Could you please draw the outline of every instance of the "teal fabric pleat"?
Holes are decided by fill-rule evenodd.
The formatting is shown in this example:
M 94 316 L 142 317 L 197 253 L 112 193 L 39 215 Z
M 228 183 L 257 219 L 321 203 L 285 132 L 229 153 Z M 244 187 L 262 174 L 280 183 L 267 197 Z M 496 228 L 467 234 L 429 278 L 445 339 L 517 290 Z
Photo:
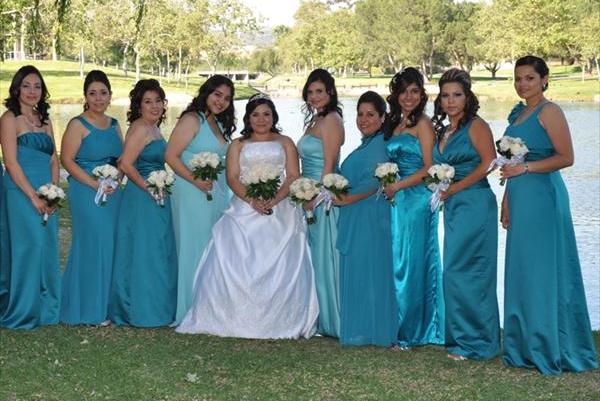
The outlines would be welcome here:
M 99 206 L 93 201 L 97 191 L 69 176 L 68 196 L 72 215 L 72 241 L 67 263 L 62 281 L 61 321 L 67 324 L 100 324 L 108 318 L 108 303 L 112 274 L 117 221 L 122 194 L 120 190 L 109 196 L 105 206 Z M 91 177 L 93 168 L 106 164 L 115 165 L 122 152 L 122 143 L 116 128 L 116 120 L 112 120 L 111 126 L 106 129 L 97 129 L 81 116 L 76 118 L 90 131 L 82 140 L 80 148 L 74 160 Z
M 444 310 L 442 273 L 438 237 L 438 212 L 430 212 L 429 200 L 431 193 L 424 185 L 420 184 L 397 191 L 395 197 L 395 206 L 391 208 L 391 225 L 395 283 L 399 325 L 398 342 L 399 346 L 408 347 L 429 344 L 444 344 Z M 404 179 L 423 167 L 423 159 L 419 139 L 408 133 L 401 133 L 390 138 L 386 143 L 388 155 L 398 166 L 400 179 Z
M 444 217 L 444 232 L 443 273 L 445 312 L 445 335 L 448 352 L 472 359 L 489 359 L 495 357 L 500 351 L 499 315 L 496 292 L 497 276 L 497 238 L 498 232 L 496 199 L 490 188 L 486 178 L 451 196 L 445 202 L 443 211 Z M 455 167 L 455 181 L 461 180 L 473 171 L 481 160 L 470 139 L 469 133 L 470 121 L 451 136 L 442 154 L 437 143 L 434 149 L 434 163 L 446 163 Z
M 398 329 L 398 315 L 394 288 L 390 220 L 390 203 L 385 199 L 374 194 L 364 199 L 340 208 L 337 247 L 341 254 L 340 275 L 341 324 L 340 339 L 341 345 L 367 345 L 390 346 L 396 342 Z M 388 160 L 382 132 L 363 139 L 363 143 L 347 157 L 341 167 L 341 172 L 350 182 L 351 194 L 364 193 L 377 188 L 379 184 L 374 174 L 377 164 Z
M 510 219 L 507 236 L 505 268 L 504 337 L 503 361 L 510 366 L 536 368 L 543 374 L 554 375 L 565 371 L 576 372 L 597 368 L 596 352 L 592 335 L 567 191 L 560 173 L 556 171 L 549 173 L 530 173 L 509 179 L 507 185 Z M 552 143 L 538 119 L 541 106 L 519 124 L 512 123 L 523 107 L 516 107 L 505 135 L 523 139 L 529 149 L 526 160 L 533 161 L 547 158 L 555 153 Z
M 117 325 L 128 325 L 140 327 L 157 327 L 171 324 L 175 317 L 177 290 L 177 260 L 171 213 L 170 199 L 166 197 L 164 207 L 159 206 L 147 191 L 140 189 L 133 181 L 129 180 L 123 192 L 122 201 L 118 221 L 111 293 L 109 304 L 109 319 Z M 136 160 L 135 167 L 143 178 L 147 178 L 152 171 L 164 170 L 164 155 L 166 144 L 165 139 L 157 139 L 146 145 Z
M 314 211 L 316 222 L 308 226 L 308 236 L 315 276 L 315 281 L 319 303 L 318 334 L 334 337 L 339 337 L 340 329 L 339 266 L 340 262 L 339 255 L 335 245 L 337 238 L 337 226 L 339 215 L 337 208 L 332 208 L 328 217 L 325 212 L 325 205 L 321 204 Z M 310 134 L 302 136 L 298 143 L 298 150 L 302 166 L 302 175 L 320 182 L 324 164 L 323 145 L 321 139 Z
M 29 199 L 14 182 L 9 174 L 5 174 L 0 203 L 1 212 L 0 251 L 2 255 L 2 263 L 0 267 L 0 326 L 15 329 L 31 329 L 41 325 L 57 324 L 59 319 L 60 279 L 58 241 L 58 213 L 51 215 L 46 226 L 42 225 L 42 218 L 32 205 Z M 50 161 L 55 149 L 52 140 L 45 132 L 29 132 L 20 135 L 17 139 L 17 160 L 30 184 L 35 189 L 51 181 Z

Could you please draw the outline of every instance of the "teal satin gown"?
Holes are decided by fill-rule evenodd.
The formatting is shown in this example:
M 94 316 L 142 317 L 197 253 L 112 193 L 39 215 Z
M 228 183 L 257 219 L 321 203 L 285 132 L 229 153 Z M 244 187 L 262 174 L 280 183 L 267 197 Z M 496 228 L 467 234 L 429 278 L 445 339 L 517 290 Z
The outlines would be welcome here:
M 384 197 L 373 194 L 363 200 L 341 207 L 338 229 L 337 247 L 340 253 L 340 280 L 341 321 L 340 340 L 341 345 L 368 345 L 389 346 L 396 343 L 398 328 L 398 315 L 394 288 L 390 222 L 390 204 Z M 362 144 L 347 157 L 341 167 L 341 174 L 349 180 L 351 188 L 350 195 L 376 190 L 380 184 L 373 175 L 378 163 L 387 162 L 388 158 L 382 132 L 362 139 Z
M 205 247 L 210 239 L 213 225 L 221 216 L 224 210 L 229 205 L 230 191 L 226 182 L 225 170 L 219 176 L 217 182 L 213 183 L 213 201 L 207 201 L 206 194 L 181 177 L 176 177 L 171 198 L 172 213 L 178 261 L 178 279 L 176 316 L 174 326 L 179 324 L 192 304 L 193 298 L 193 283 L 197 267 Z M 181 160 L 189 169 L 189 161 L 196 154 L 202 152 L 213 152 L 222 157 L 224 163 L 228 144 L 222 146 L 201 114 L 199 131 L 181 154 Z
M 559 171 L 548 173 L 530 173 L 511 178 L 507 184 L 509 213 L 505 262 L 504 343 L 503 361 L 510 366 L 536 368 L 543 374 L 558 374 L 565 371 L 580 372 L 598 367 L 596 352 L 592 335 L 567 191 Z M 542 160 L 556 153 L 546 131 L 537 118 L 542 106 L 519 124 L 513 123 L 525 106 L 520 104 L 512 111 L 505 135 L 522 138 L 529 150 L 526 161 Z
M 337 208 L 332 208 L 328 217 L 325 213 L 325 207 L 323 203 L 313 211 L 316 218 L 315 224 L 308 225 L 309 239 L 312 260 L 315 273 L 315 281 L 320 310 L 317 330 L 319 334 L 334 337 L 339 337 L 340 329 L 339 269 L 339 254 L 336 248 L 338 218 L 339 214 Z M 313 135 L 307 134 L 298 141 L 298 150 L 302 166 L 302 176 L 320 181 L 324 164 L 323 145 L 321 139 Z
M 496 198 L 490 188 L 488 181 L 484 178 L 467 188 L 449 197 L 443 206 L 444 220 L 444 230 L 443 273 L 445 309 L 445 331 L 446 345 L 449 353 L 460 355 L 470 359 L 491 359 L 500 353 L 499 315 L 496 291 L 497 279 L 497 241 L 498 231 Z M 439 152 L 439 143 L 434 147 L 434 164 L 447 163 L 455 168 L 455 181 L 459 181 L 468 175 L 479 165 L 481 160 L 470 139 L 469 131 L 472 121 L 455 132 L 449 139 L 443 152 Z
M 430 212 L 429 199 L 432 193 L 423 185 L 419 184 L 397 191 L 395 195 L 395 205 L 391 210 L 392 247 L 394 266 L 394 278 L 399 320 L 398 343 L 402 348 L 429 344 L 444 344 L 444 310 L 442 272 L 438 236 L 438 212 Z M 423 167 L 423 159 L 419 139 L 406 132 L 391 137 L 386 143 L 388 155 L 398 166 L 400 179 L 404 179 Z
M 170 199 L 166 197 L 164 207 L 159 206 L 147 191 L 140 189 L 133 181 L 129 180 L 123 192 L 122 201 L 118 221 L 111 293 L 109 305 L 109 319 L 117 325 L 128 325 L 140 327 L 157 327 L 171 324 L 175 317 L 177 290 L 177 260 L 171 213 Z M 164 155 L 167 142 L 163 139 L 157 139 L 146 145 L 136 160 L 135 167 L 145 180 L 152 171 L 164 170 Z
M 42 217 L 33 206 L 28 198 L 11 178 L 10 173 L 4 176 L 4 188 L 0 203 L 2 207 L 2 235 L 1 240 L 2 264 L 0 268 L 0 326 L 12 329 L 31 329 L 41 325 L 57 324 L 59 320 L 60 288 L 60 277 L 58 239 L 58 213 L 49 216 L 46 227 L 42 223 Z M 28 181 L 34 189 L 51 182 L 51 158 L 54 152 L 54 145 L 51 137 L 44 132 L 28 132 L 17 136 L 17 159 Z
M 100 324 L 108 318 L 108 304 L 112 273 L 117 221 L 121 199 L 121 191 L 119 190 L 109 196 L 105 206 L 96 205 L 94 199 L 97 191 L 69 176 L 69 185 L 68 194 L 72 217 L 72 241 L 67 263 L 62 281 L 61 321 L 67 324 Z M 117 121 L 113 119 L 110 127 L 103 129 L 96 128 L 81 116 L 77 118 L 90 132 L 82 140 L 80 148 L 74 160 L 88 175 L 92 176 L 92 171 L 95 167 L 107 164 L 115 165 L 122 152 L 122 142 L 117 130 Z

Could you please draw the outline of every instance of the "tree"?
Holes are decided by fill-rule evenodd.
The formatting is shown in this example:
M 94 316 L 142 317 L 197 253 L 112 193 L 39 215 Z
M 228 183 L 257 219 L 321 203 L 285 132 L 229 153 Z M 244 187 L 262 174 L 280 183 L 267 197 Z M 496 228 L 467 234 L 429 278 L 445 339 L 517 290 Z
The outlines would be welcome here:
M 476 62 L 477 50 L 480 40 L 473 28 L 476 22 L 477 11 L 482 7 L 478 4 L 463 2 L 465 3 L 452 3 L 450 9 L 451 19 L 446 28 L 445 34 L 446 50 L 455 63 L 459 65 L 461 69 L 470 72 Z
M 274 48 L 267 48 L 265 49 L 259 49 L 253 52 L 250 57 L 249 66 L 250 70 L 259 72 L 263 72 L 273 76 L 277 75 L 282 63 L 278 53 Z

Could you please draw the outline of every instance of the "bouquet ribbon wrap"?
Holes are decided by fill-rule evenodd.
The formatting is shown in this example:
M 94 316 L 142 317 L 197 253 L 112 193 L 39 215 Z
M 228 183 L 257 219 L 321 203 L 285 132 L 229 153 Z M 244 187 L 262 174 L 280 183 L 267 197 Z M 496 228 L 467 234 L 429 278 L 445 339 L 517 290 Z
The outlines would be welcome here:
M 108 188 L 116 189 L 118 185 L 117 181 L 111 178 L 98 178 L 99 186 L 95 196 L 94 201 L 97 205 L 99 205 L 106 202 L 108 194 L 106 192 Z

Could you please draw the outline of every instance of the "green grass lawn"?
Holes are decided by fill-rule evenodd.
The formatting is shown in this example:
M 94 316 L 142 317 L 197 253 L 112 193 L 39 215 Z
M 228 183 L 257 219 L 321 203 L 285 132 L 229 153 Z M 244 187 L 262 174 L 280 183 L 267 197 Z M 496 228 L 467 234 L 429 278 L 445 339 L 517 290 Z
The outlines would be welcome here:
M 74 327 L 61 325 L 28 331 L 13 331 L 0 329 L 0 401 L 70 401 L 93 400 L 136 401 L 247 400 L 341 400 L 471 401 L 482 400 L 498 401 L 541 400 L 572 401 L 597 400 L 600 395 L 600 370 L 577 374 L 564 374 L 558 377 L 545 377 L 535 371 L 504 367 L 499 358 L 486 362 L 458 362 L 447 359 L 443 348 L 431 346 L 419 348 L 409 352 L 393 352 L 387 349 L 372 347 L 357 347 L 343 348 L 333 339 L 318 337 L 307 340 L 247 340 L 199 335 L 181 335 L 168 328 L 154 329 Z M 63 267 L 70 240 L 70 217 L 67 206 L 60 211 L 61 257 Z M 596 347 L 600 351 L 600 332 L 595 332 Z
M 79 75 L 79 63 L 69 61 L 29 61 L 12 61 L 0 63 L 0 99 L 5 99 L 8 95 L 8 91 L 12 77 L 21 66 L 28 64 L 34 65 L 41 71 L 51 96 L 50 101 L 56 103 L 82 103 L 83 80 Z M 113 98 L 126 98 L 135 83 L 135 72 L 129 72 L 127 78 L 122 70 L 107 66 L 100 66 L 86 63 L 85 71 L 86 73 L 93 69 L 101 69 L 108 75 L 113 91 Z M 183 93 L 194 96 L 205 79 L 198 77 L 190 77 L 187 88 L 183 79 L 179 84 L 176 79 L 161 78 L 142 73 L 142 78 L 155 78 L 160 80 L 163 87 L 167 93 Z M 244 83 L 236 83 L 236 98 L 240 99 L 247 98 L 256 91 Z

